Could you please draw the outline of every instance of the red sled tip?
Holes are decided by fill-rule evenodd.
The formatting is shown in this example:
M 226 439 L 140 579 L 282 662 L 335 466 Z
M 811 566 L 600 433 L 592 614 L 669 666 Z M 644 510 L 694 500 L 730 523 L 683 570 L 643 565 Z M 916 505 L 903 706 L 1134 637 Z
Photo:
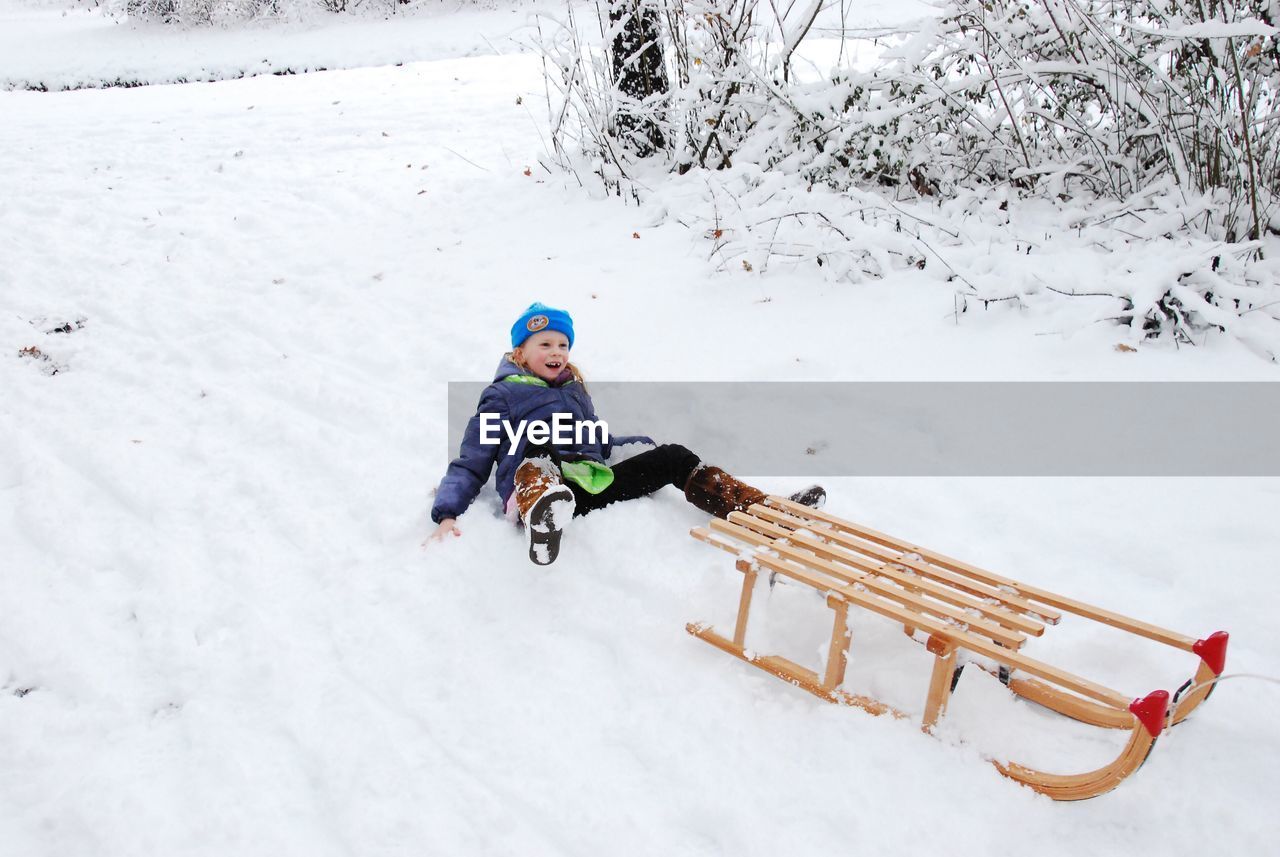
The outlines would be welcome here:
M 1221 675 L 1225 665 L 1226 652 L 1229 635 L 1224 631 L 1218 631 L 1205 638 L 1194 643 L 1192 649 L 1194 653 L 1198 655 L 1215 676 Z
M 1157 690 L 1150 693 L 1146 697 L 1134 700 L 1129 707 L 1130 712 L 1134 714 L 1153 738 L 1158 737 L 1164 727 L 1168 710 L 1170 695 L 1167 691 Z

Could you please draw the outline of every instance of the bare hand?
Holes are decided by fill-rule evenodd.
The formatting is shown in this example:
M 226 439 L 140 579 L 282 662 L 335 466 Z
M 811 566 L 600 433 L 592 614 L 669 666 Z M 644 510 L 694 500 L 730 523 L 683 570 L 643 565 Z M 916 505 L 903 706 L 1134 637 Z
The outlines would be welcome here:
M 428 547 L 431 542 L 438 542 L 443 540 L 446 536 L 451 535 L 455 537 L 461 536 L 461 530 L 457 527 L 455 518 L 445 518 L 440 523 L 436 530 L 423 543 L 423 548 Z

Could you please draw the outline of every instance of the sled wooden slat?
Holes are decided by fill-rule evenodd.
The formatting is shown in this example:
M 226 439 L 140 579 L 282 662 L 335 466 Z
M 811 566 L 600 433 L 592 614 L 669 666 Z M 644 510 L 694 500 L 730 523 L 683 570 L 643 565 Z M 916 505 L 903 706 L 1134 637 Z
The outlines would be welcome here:
M 794 512 L 809 512 L 817 519 L 874 542 L 902 551 L 916 554 L 936 565 L 998 587 L 1008 587 L 1023 598 L 1103 623 L 1189 652 L 1197 641 L 1193 638 L 1073 599 L 1068 598 L 1000 576 L 942 554 L 896 539 L 874 530 L 857 525 L 782 498 L 770 497 L 767 503 Z
M 792 544 L 801 546 L 828 560 L 846 564 L 870 574 L 879 575 L 919 594 L 923 593 L 960 607 L 976 611 L 986 618 L 1007 628 L 1036 636 L 1043 635 L 1045 627 L 1043 623 L 988 602 L 966 591 L 958 590 L 919 575 L 910 575 L 882 561 L 870 561 L 853 553 L 837 542 L 826 539 L 820 534 L 808 536 L 776 526 L 778 521 L 796 522 L 796 518 L 757 507 L 754 515 L 735 512 L 730 515 L 729 520 L 775 538 L 784 538 Z
M 848 585 L 862 586 L 875 595 L 896 603 L 907 609 L 948 622 L 954 622 L 958 629 L 980 633 L 1003 646 L 1016 649 L 1026 641 L 1026 636 L 964 613 L 945 603 L 929 601 L 869 575 L 855 575 L 817 556 L 807 556 L 801 551 L 763 536 L 739 524 L 735 513 L 731 522 L 713 520 L 710 525 L 714 531 L 726 533 L 744 541 L 760 546 L 767 546 L 785 559 L 792 561 L 809 573 L 820 573 L 831 578 L 827 583 L 829 588 L 843 592 Z
M 1021 628 L 1038 636 L 1045 624 L 1057 624 L 1061 617 L 1059 613 L 996 587 L 924 562 L 834 529 L 809 530 L 815 537 L 830 541 L 848 550 L 871 557 L 885 565 L 895 566 L 951 587 L 956 590 L 978 598 L 994 601 L 993 609 L 1006 611 L 1016 617 L 1020 615 L 1029 619 L 1039 631 Z M 804 521 L 791 514 L 761 506 L 756 508 L 755 513 L 775 523 L 782 523 L 790 527 L 803 525 Z
M 899 623 L 934 656 L 923 707 L 922 728 L 929 733 L 944 714 L 965 665 L 975 656 L 987 659 L 973 665 L 997 674 L 1014 695 L 1093 726 L 1131 730 L 1130 740 L 1114 761 L 1092 772 L 1056 775 L 1001 760 L 994 765 L 1001 773 L 1057 800 L 1078 800 L 1107 792 L 1140 767 L 1163 730 L 1181 721 L 1210 695 L 1225 662 L 1227 635 L 1221 631 L 1199 640 L 1006 578 L 823 512 L 772 496 L 765 502 L 691 530 L 693 537 L 737 556 L 736 568 L 744 575 L 732 640 L 702 622 L 687 625 L 689 632 L 740 659 L 828 701 L 855 706 L 874 714 L 906 715 L 878 701 L 843 689 L 851 643 L 848 621 L 849 607 L 860 607 Z M 1135 698 L 1021 652 L 1022 647 L 1061 619 L 1064 612 L 1200 655 L 1201 662 L 1194 676 L 1172 698 L 1163 690 Z M 776 577 L 815 591 L 833 612 L 824 666 L 813 670 L 779 655 L 754 652 L 747 644 L 749 615 L 760 572 L 768 570 L 771 587 Z
M 908 609 L 919 611 L 983 635 L 1004 646 L 1016 649 L 1026 643 L 1026 637 L 1017 631 L 1011 631 L 977 616 L 970 615 L 952 604 L 920 597 L 920 593 L 896 586 L 892 583 L 866 573 L 856 574 L 816 555 L 810 555 L 792 546 L 791 539 L 772 541 L 746 524 L 748 517 L 733 513 L 728 524 L 721 521 L 712 521 L 712 529 L 728 531 L 738 538 L 751 541 L 759 546 L 767 546 L 785 558 L 817 570 L 834 578 L 837 585 L 852 584 L 865 587 L 876 594 L 896 602 Z

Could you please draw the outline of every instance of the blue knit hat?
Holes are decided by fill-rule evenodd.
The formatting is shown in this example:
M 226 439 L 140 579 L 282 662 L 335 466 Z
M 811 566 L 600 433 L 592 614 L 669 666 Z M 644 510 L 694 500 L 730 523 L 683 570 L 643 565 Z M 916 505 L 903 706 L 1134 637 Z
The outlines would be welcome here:
M 573 321 L 568 312 L 535 302 L 524 312 L 511 328 L 512 348 L 518 347 L 531 335 L 547 330 L 562 332 L 567 338 L 571 349 L 573 345 L 574 339 Z

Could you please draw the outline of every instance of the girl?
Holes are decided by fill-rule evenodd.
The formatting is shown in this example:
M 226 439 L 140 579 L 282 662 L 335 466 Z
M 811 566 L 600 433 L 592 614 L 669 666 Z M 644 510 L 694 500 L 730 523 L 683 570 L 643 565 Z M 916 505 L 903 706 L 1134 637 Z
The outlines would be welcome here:
M 571 416 L 573 423 L 599 422 L 581 374 L 568 360 L 574 337 L 573 320 L 565 311 L 534 302 L 511 327 L 512 351 L 503 357 L 493 382 L 482 394 L 476 415 L 469 422 L 458 457 L 452 461 L 438 488 L 431 516 L 438 527 L 431 539 L 462 535 L 455 521 L 475 499 L 497 461 L 496 486 L 509 515 L 516 515 L 524 525 L 531 560 L 540 566 L 552 563 L 558 555 L 561 535 L 569 520 L 610 504 L 648 495 L 669 484 L 683 491 L 687 500 L 699 509 L 722 518 L 763 500 L 766 495 L 715 467 L 703 464 L 697 455 L 679 444 L 664 444 L 608 467 L 605 463 L 615 445 L 655 442 L 644 436 L 616 436 L 607 441 L 592 432 L 583 433 L 571 444 L 530 443 L 526 434 L 520 436 L 513 455 L 509 433 L 495 426 L 531 425 L 535 420 L 551 425 L 557 414 Z M 791 500 L 816 507 L 825 501 L 825 491 L 817 485 L 791 496 Z M 482 443 L 486 434 L 498 442 Z

